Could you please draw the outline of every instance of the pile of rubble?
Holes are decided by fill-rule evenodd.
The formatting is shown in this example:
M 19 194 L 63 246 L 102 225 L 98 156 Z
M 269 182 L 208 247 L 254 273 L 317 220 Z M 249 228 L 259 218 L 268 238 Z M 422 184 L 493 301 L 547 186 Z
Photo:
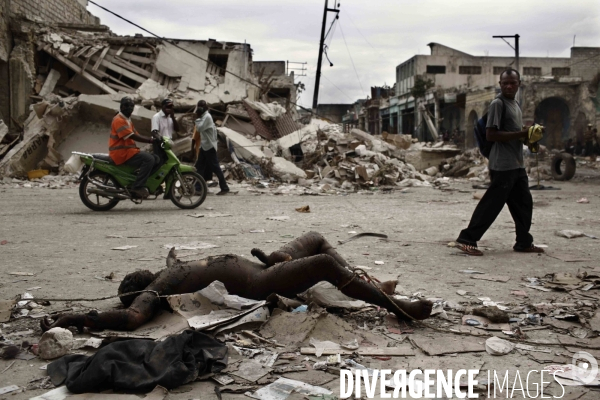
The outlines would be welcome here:
M 311 123 L 278 139 L 268 140 L 243 133 L 247 130 L 235 130 L 222 127 L 218 129 L 220 135 L 226 142 L 234 160 L 225 166 L 231 176 L 237 179 L 261 180 L 267 178 L 272 178 L 278 181 L 293 182 L 303 187 L 332 188 L 351 191 L 374 186 L 389 187 L 430 186 L 435 177 L 420 172 L 407 159 L 421 163 L 427 151 L 433 150 L 436 154 L 455 154 L 461 152 L 455 147 L 442 144 L 435 146 L 413 143 L 413 139 L 408 135 L 396 135 L 386 134 L 376 137 L 355 128 L 348 133 L 341 132 L 341 126 L 314 119 Z M 246 174 L 240 174 L 239 165 L 245 163 L 243 170 Z
M 23 70 L 23 90 L 30 94 L 19 99 L 20 115 L 12 115 L 22 133 L 8 136 L 0 125 L 0 158 L 0 176 L 23 178 L 33 171 L 61 172 L 72 151 L 91 153 L 106 153 L 107 137 L 112 118 L 119 109 L 119 100 L 126 95 L 132 97 L 137 105 L 131 119 L 140 135 L 149 135 L 152 118 L 161 100 L 167 97 L 173 99 L 181 131 L 175 136 L 173 151 L 186 163 L 194 160 L 190 151 L 195 116 L 193 110 L 198 100 L 203 99 L 209 104 L 219 132 L 219 154 L 227 178 L 252 183 L 263 181 L 295 183 L 304 188 L 313 186 L 352 191 L 373 186 L 393 187 L 430 186 L 430 182 L 443 175 L 433 170 L 445 159 L 460 154 L 460 149 L 443 143 L 430 144 L 414 143 L 409 135 L 383 134 L 377 138 L 357 129 L 345 134 L 338 125 L 315 120 L 307 125 L 302 125 L 290 99 L 296 99 L 296 86 L 292 75 L 288 75 L 274 62 L 253 62 L 249 45 L 211 40 L 203 41 L 167 40 L 137 36 L 117 36 L 103 26 L 71 27 L 47 27 L 28 22 L 21 25 L 17 48 L 23 48 L 23 57 L 14 60 Z M 30 55 L 32 46 L 38 47 L 36 57 Z
M 447 159 L 440 163 L 439 168 L 432 167 L 425 172 L 431 175 L 435 175 L 441 172 L 442 176 L 456 178 L 466 178 L 475 182 L 482 182 L 488 180 L 489 171 L 487 167 L 487 159 L 481 155 L 478 148 L 474 148 L 452 158 Z

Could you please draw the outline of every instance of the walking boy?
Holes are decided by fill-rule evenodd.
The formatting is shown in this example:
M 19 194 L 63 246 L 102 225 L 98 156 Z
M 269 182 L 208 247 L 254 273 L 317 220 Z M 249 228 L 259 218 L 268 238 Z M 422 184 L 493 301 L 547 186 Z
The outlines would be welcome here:
M 528 128 L 522 128 L 522 115 L 521 110 L 515 98 L 521 82 L 519 72 L 513 69 L 506 69 L 500 76 L 501 94 L 490 103 L 486 131 L 486 139 L 494 143 L 489 156 L 489 166 L 491 181 L 490 186 L 476 208 L 467 228 L 461 231 L 457 240 L 457 248 L 470 255 L 479 256 L 484 255 L 477 247 L 477 243 L 495 220 L 506 203 L 515 223 L 516 231 L 516 242 L 512 249 L 517 252 L 540 253 L 544 252 L 543 248 L 536 247 L 533 243 L 533 238 L 529 232 L 531 225 L 533 204 L 527 174 L 524 168 L 523 155 L 523 140 L 527 141 L 528 135 Z

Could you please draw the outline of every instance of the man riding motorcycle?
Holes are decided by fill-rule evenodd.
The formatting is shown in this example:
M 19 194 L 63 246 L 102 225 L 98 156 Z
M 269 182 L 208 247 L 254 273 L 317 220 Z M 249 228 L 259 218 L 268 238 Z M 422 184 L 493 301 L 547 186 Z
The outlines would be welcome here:
M 155 164 L 159 163 L 159 157 L 153 154 L 143 152 L 136 146 L 135 142 L 152 143 L 156 139 L 143 137 L 137 133 L 130 118 L 134 110 L 135 105 L 133 100 L 129 97 L 123 97 L 120 103 L 120 111 L 113 119 L 111 126 L 111 133 L 109 139 L 109 156 L 117 166 L 122 164 L 140 169 L 130 191 L 133 196 L 143 199 L 149 197 L 149 192 L 145 185 L 152 171 Z

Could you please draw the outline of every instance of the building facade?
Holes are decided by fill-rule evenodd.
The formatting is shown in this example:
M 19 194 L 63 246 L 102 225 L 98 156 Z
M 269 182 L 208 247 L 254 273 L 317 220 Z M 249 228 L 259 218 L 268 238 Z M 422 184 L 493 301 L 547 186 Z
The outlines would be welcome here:
M 409 134 L 423 141 L 432 140 L 437 133 L 447 130 L 453 133 L 458 144 L 468 148 L 475 145 L 472 134 L 474 122 L 486 112 L 489 104 L 499 92 L 499 74 L 507 68 L 517 68 L 514 57 L 474 56 L 437 43 L 430 43 L 431 55 L 417 55 L 402 63 L 396 69 L 396 86 L 397 94 L 393 102 L 397 104 L 398 133 Z M 525 123 L 543 123 L 548 129 L 544 144 L 554 148 L 561 147 L 568 137 L 577 138 L 582 135 L 580 128 L 588 123 L 596 124 L 598 109 L 598 83 L 600 71 L 600 48 L 582 48 L 572 47 L 570 58 L 559 58 L 521 57 L 518 68 L 522 79 L 522 87 L 518 99 L 522 107 Z M 436 132 L 432 132 L 425 122 L 428 117 L 433 122 Z

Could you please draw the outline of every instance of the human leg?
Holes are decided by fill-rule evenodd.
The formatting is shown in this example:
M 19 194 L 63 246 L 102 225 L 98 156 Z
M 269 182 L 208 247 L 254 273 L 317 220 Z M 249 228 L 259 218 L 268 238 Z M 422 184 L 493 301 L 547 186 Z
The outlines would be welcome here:
M 222 192 L 228 192 L 229 188 L 223 174 L 218 161 L 216 149 L 212 148 L 206 152 L 207 156 L 207 162 L 211 171 L 217 176 L 219 183 L 220 188 Z
M 155 158 L 152 154 L 144 152 L 140 152 L 135 155 L 126 161 L 124 164 L 139 169 L 136 179 L 132 186 L 132 189 L 140 189 L 145 187 L 146 182 L 150 175 L 155 162 Z
M 531 227 L 533 207 L 533 202 L 529 186 L 528 178 L 525 169 L 520 169 L 514 185 L 507 199 L 507 205 L 515 223 L 516 233 L 516 240 L 515 249 L 530 249 L 533 243 L 533 238 L 529 231 Z
M 396 314 L 399 319 L 408 319 L 396 308 L 398 307 L 415 319 L 424 319 L 430 316 L 432 303 L 427 301 L 410 302 L 391 299 L 385 295 L 372 284 L 360 279 L 351 271 L 341 265 L 332 257 L 326 254 L 317 255 L 278 264 L 270 268 L 262 270 L 254 275 L 251 284 L 246 285 L 247 290 L 251 291 L 252 298 L 262 299 L 273 293 L 288 297 L 293 297 L 322 281 L 326 281 L 337 287 L 343 293 L 350 297 L 367 302 L 371 304 L 386 308 L 389 312 Z
M 201 147 L 200 150 L 198 158 L 195 164 L 195 167 L 197 171 L 197 173 L 204 177 L 206 176 L 208 172 L 207 165 L 206 152 Z
M 490 171 L 491 181 L 490 186 L 478 204 L 472 216 L 468 227 L 460 232 L 457 242 L 469 246 L 477 247 L 477 243 L 495 220 L 504 206 L 517 175 L 516 170 L 512 171 Z

